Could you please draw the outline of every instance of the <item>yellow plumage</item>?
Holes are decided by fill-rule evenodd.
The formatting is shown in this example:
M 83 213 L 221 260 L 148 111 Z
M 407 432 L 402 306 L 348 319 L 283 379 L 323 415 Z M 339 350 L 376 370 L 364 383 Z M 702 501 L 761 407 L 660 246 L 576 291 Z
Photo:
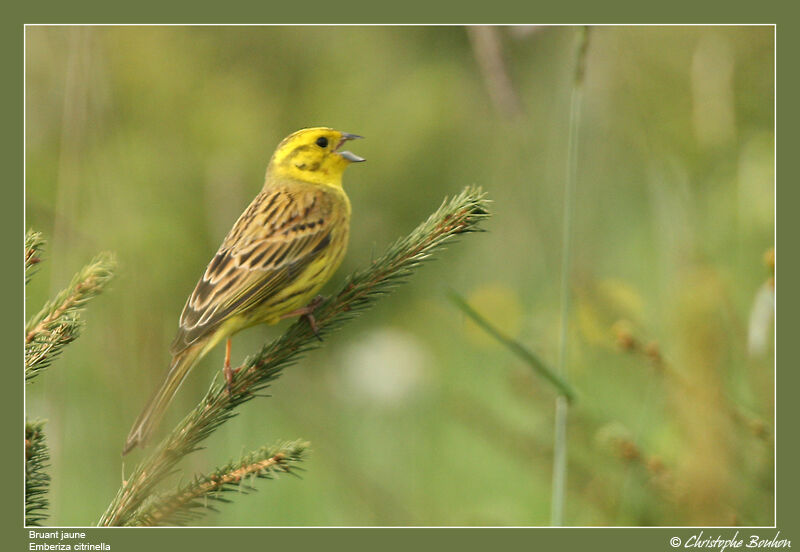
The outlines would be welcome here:
M 123 454 L 143 443 L 158 423 L 186 375 L 202 357 L 222 340 L 245 328 L 258 324 L 274 324 L 306 306 L 340 265 L 347 247 L 351 209 L 349 200 L 342 187 L 342 174 L 350 163 L 364 160 L 347 151 L 338 151 L 346 141 L 359 137 L 327 128 L 309 128 L 294 133 L 280 143 L 268 165 L 264 187 L 235 223 L 187 301 L 180 318 L 179 329 L 171 348 L 173 359 L 165 379 L 133 426 L 126 441 Z

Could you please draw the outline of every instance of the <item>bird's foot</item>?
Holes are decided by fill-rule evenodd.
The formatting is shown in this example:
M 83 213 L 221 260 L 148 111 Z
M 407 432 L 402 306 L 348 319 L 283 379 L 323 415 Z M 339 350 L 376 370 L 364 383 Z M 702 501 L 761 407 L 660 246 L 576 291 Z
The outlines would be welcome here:
M 307 306 L 295 310 L 281 317 L 282 319 L 295 317 L 296 316 L 306 319 L 310 327 L 316 338 L 320 341 L 322 341 L 317 323 L 313 314 L 316 308 L 317 308 L 325 301 L 325 297 L 321 295 L 317 295 Z

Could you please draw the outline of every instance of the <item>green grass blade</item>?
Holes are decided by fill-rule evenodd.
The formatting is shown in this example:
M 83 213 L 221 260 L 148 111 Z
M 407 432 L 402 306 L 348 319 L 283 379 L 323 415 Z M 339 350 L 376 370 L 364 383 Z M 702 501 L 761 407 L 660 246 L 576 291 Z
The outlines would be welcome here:
M 450 291 L 448 295 L 453 304 L 505 347 L 524 361 L 537 373 L 553 385 L 556 391 L 570 402 L 574 401 L 577 395 L 573 387 L 569 384 L 543 361 L 540 357 L 515 340 L 505 335 L 469 305 L 467 301 L 454 291 Z

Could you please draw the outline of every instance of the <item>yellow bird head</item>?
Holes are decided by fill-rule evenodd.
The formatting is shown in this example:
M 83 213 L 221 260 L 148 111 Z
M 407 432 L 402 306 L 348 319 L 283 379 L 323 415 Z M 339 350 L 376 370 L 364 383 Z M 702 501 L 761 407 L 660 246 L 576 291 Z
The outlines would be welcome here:
M 366 160 L 348 151 L 339 151 L 348 140 L 361 138 L 361 136 L 342 132 L 326 127 L 316 127 L 299 130 L 290 135 L 281 142 L 274 153 L 267 170 L 267 182 L 273 179 L 292 178 L 324 185 L 341 186 L 342 173 L 350 163 Z

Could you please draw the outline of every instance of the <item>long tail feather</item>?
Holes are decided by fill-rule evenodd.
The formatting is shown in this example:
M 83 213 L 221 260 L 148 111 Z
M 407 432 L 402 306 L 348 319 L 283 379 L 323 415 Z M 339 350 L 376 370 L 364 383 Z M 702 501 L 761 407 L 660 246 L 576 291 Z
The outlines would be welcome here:
M 139 416 L 129 432 L 122 454 L 124 455 L 138 445 L 143 446 L 150 435 L 160 422 L 171 400 L 175 395 L 186 376 L 202 355 L 205 343 L 200 342 L 186 349 L 174 357 L 164 380 Z

